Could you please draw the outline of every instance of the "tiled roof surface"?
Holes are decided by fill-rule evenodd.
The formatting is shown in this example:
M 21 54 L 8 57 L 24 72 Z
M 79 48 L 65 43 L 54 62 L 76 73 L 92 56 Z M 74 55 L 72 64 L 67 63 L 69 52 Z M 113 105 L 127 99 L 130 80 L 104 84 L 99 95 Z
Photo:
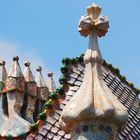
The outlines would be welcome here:
M 126 124 L 123 129 L 119 132 L 118 133 L 118 140 L 139 140 L 140 138 L 140 101 L 137 95 L 133 92 L 131 88 L 130 88 L 122 82 L 121 83 L 120 79 L 107 68 L 103 67 L 103 78 L 107 85 L 111 90 L 114 95 L 117 96 L 118 100 L 128 109 L 129 117 L 129 118 Z M 67 78 L 67 82 L 69 85 L 69 91 L 65 94 L 67 94 L 65 100 L 61 103 L 59 107 L 55 112 L 55 113 L 48 117 L 44 126 L 40 128 L 38 132 L 35 134 L 31 135 L 27 137 L 27 140 L 69 140 L 71 136 L 70 134 L 66 134 L 64 131 L 59 128 L 58 123 L 59 118 L 62 111 L 65 106 L 70 100 L 79 88 L 81 85 L 83 80 L 84 74 L 84 64 L 82 63 L 76 63 L 78 64 L 69 65 L 69 70 Z
M 124 84 L 114 75 L 112 75 L 108 70 L 108 73 L 103 73 L 104 80 L 108 86 L 111 90 L 113 94 L 117 96 L 118 100 L 128 109 L 129 118 L 126 124 L 126 125 L 123 130 L 119 132 L 118 139 L 123 140 L 125 139 L 130 140 L 139 140 L 140 138 L 140 125 L 139 127 L 140 121 L 140 111 L 139 107 L 140 105 L 140 101 L 137 95 L 128 87 Z

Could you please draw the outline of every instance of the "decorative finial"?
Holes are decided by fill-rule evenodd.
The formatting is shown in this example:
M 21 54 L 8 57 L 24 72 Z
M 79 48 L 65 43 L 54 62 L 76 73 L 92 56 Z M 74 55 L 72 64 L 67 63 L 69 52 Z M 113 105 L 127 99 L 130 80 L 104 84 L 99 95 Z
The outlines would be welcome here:
M 48 74 L 48 77 L 52 77 L 53 75 L 52 71 L 51 73 L 50 71 Z
M 53 79 L 53 73 L 51 72 L 48 73 L 47 85 L 49 92 L 54 92 L 56 89 L 55 83 Z
M 25 68 L 23 74 L 26 82 L 35 82 L 34 77 L 30 68 L 30 62 L 29 61 L 25 61 L 24 66 L 25 64 Z
M 95 4 L 94 4 L 88 7 L 87 8 L 87 14 L 86 16 L 82 16 L 79 22 L 79 24 L 78 31 L 79 31 L 81 35 L 86 37 L 87 36 L 92 32 L 94 32 L 92 31 L 96 32 L 97 36 L 101 37 L 105 35 L 108 30 L 109 26 L 109 22 L 107 18 L 108 17 L 102 16 L 99 17 L 101 10 L 102 9 Z
M 41 109 L 41 105 L 44 101 L 48 99 L 48 88 L 42 74 L 42 68 L 43 67 L 39 66 L 35 69 L 37 70 L 35 77 L 35 80 L 37 85 L 37 89 L 38 93 L 37 91 L 38 96 L 37 94 L 40 104 L 38 105 L 39 111 L 40 113 Z
M 47 87 L 44 79 L 42 73 L 42 67 L 41 66 L 37 66 L 36 70 L 37 72 L 35 77 L 35 81 L 36 81 L 38 87 Z
M 97 124 L 103 124 L 105 127 L 105 122 L 112 125 L 113 126 L 118 127 L 127 122 L 128 116 L 127 110 L 118 100 L 108 87 L 104 81 L 102 75 L 103 72 L 101 66 L 102 68 L 102 58 L 97 39 L 98 35 L 100 37 L 104 35 L 107 31 L 109 27 L 109 23 L 107 18 L 103 16 L 99 17 L 101 10 L 97 5 L 93 4 L 87 8 L 87 11 L 88 15 L 81 18 L 79 24 L 79 29 L 78 29 L 82 36 L 88 36 L 89 34 L 89 45 L 84 57 L 85 70 L 84 77 L 83 81 L 80 87 L 73 97 L 66 106 L 63 110 L 59 123 L 60 127 L 67 132 L 71 131 L 75 131 L 74 129 L 75 127 L 79 127 L 80 129 L 80 125 L 89 123 L 95 124 L 97 128 Z M 78 134 L 77 138 L 73 137 L 72 140 L 75 139 L 80 139 L 79 135 Z M 87 137 L 83 137 L 83 139 L 88 139 Z M 103 139 L 100 136 L 99 139 Z
M 4 60 L 0 60 L 0 84 L 1 82 L 5 83 L 7 75 L 7 72 L 5 66 L 5 61 Z
M 37 66 L 36 70 L 41 72 L 42 71 L 42 67 L 41 66 Z
M 30 65 L 30 62 L 29 61 L 25 61 L 24 65 L 27 67 L 31 66 Z
M 19 62 L 19 57 L 18 56 L 14 56 L 13 58 L 13 62 L 14 61 L 10 70 L 8 74 L 8 77 L 16 77 L 14 78 L 24 77 L 20 66 L 18 60 Z
M 13 59 L 13 61 L 19 61 L 19 57 L 18 56 L 14 56 Z

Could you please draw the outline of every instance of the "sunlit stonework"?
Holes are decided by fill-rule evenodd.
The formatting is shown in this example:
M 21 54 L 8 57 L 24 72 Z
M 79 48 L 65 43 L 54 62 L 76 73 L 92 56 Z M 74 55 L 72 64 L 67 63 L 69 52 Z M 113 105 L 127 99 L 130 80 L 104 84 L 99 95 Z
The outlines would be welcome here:
M 106 140 L 115 138 L 116 133 L 114 131 L 109 134 L 105 128 L 103 132 L 99 130 L 101 129 L 96 129 L 95 133 L 90 130 L 92 124 L 93 125 L 98 128 L 99 128 L 101 123 L 104 128 L 108 126 L 111 130 L 118 128 L 123 125 L 127 121 L 128 117 L 127 109 L 121 104 L 115 96 L 110 90 L 107 86 L 102 77 L 102 68 L 101 70 L 102 62 L 102 58 L 98 44 L 97 39 L 98 35 L 100 37 L 105 35 L 109 27 L 109 23 L 106 17 L 104 16 L 99 17 L 101 10 L 95 3 L 87 8 L 87 15 L 81 18 L 79 24 L 78 30 L 82 36 L 89 36 L 89 45 L 84 57 L 85 71 L 83 83 L 77 92 L 71 100 L 66 106 L 63 111 L 59 123 L 62 129 L 64 129 L 66 132 L 73 131 L 74 133 L 71 140 L 89 140 L 93 139 L 100 140 L 102 139 Z M 81 131 L 78 136 L 76 132 L 77 128 L 81 127 L 82 123 L 89 131 L 85 132 Z
M 101 7 L 100 9 L 96 4 L 94 4 L 88 7 L 87 8 L 87 14 L 86 16 L 82 16 L 79 22 L 79 25 L 78 30 L 82 36 L 86 36 L 85 37 L 89 35 L 90 33 L 91 35 L 91 32 L 95 31 L 97 36 L 99 36 L 100 37 L 105 35 L 108 30 L 109 26 L 109 23 L 107 17 L 103 16 L 99 16 L 101 11 Z

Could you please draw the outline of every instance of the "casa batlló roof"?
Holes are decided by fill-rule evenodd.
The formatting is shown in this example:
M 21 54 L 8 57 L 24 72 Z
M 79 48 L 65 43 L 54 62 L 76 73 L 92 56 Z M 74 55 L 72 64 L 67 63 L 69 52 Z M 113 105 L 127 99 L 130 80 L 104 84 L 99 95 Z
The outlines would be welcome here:
M 98 37 L 102 37 L 107 33 L 109 26 L 109 22 L 106 16 L 100 16 L 101 9 L 95 3 L 87 8 L 87 16 L 82 16 L 79 22 L 78 29 L 81 35 L 85 37 L 89 36 L 89 45 L 87 51 L 83 54 L 74 58 L 64 58 L 62 61 L 62 65 L 61 69 L 62 75 L 59 80 L 60 86 L 56 88 L 53 78 L 53 73 L 48 73 L 48 78 L 46 83 L 42 74 L 42 67 L 38 66 L 36 69 L 36 75 L 34 77 L 30 68 L 30 61 L 25 61 L 25 68 L 23 74 L 20 65 L 18 56 L 14 57 L 12 66 L 8 74 L 5 68 L 5 62 L 1 60 L 0 63 L 0 107 L 0 140 L 18 140 L 22 139 L 29 140 L 80 140 L 84 139 L 88 140 L 95 139 L 102 139 L 102 137 L 106 140 L 116 139 L 121 140 L 140 140 L 140 101 L 138 97 L 140 91 L 134 87 L 132 83 L 127 82 L 126 78 L 120 74 L 119 69 L 115 68 L 104 60 L 102 58 L 98 43 Z

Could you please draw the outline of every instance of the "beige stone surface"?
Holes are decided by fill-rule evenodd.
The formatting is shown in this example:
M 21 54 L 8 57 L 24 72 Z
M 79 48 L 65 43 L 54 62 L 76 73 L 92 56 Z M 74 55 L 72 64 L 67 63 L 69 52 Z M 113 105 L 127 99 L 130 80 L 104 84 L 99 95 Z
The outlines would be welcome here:
M 113 93 L 112 93 L 103 80 L 102 75 L 102 68 L 101 70 L 102 62 L 102 58 L 101 53 L 99 49 L 97 38 L 98 36 L 100 37 L 104 35 L 107 31 L 109 27 L 109 23 L 106 17 L 102 16 L 103 17 L 99 17 L 99 16 L 101 9 L 94 4 L 93 5 L 87 8 L 88 14 L 90 20 L 88 20 L 88 24 L 92 25 L 92 28 L 81 22 L 83 22 L 81 19 L 79 25 L 80 33 L 85 36 L 89 35 L 89 45 L 84 57 L 85 69 L 85 73 L 83 82 L 81 86 L 77 92 L 74 96 L 66 106 L 63 111 L 61 117 L 59 121 L 60 127 L 64 130 L 68 132 L 72 130 L 77 124 L 86 120 L 92 121 L 90 120 L 97 121 L 95 120 L 108 122 L 110 123 L 114 123 L 116 125 L 121 125 L 125 123 L 127 121 L 128 117 L 127 109 L 123 106 Z
M 47 81 L 47 85 L 49 92 L 52 92 L 56 90 L 55 82 L 54 82 L 53 78 L 53 74 L 54 73 L 50 72 L 49 71 Z

